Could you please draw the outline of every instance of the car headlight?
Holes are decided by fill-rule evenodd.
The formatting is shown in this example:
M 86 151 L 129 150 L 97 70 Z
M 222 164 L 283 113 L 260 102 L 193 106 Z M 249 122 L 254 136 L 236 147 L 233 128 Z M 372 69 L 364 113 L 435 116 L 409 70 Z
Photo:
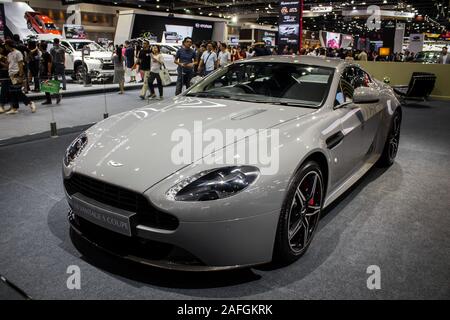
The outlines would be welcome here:
M 251 166 L 235 166 L 231 167 L 226 167 L 204 171 L 181 181 L 168 190 L 166 195 L 169 200 L 184 201 L 206 201 L 226 198 L 232 196 L 248 187 L 256 180 L 260 173 L 258 168 Z
M 64 158 L 64 164 L 67 166 L 80 154 L 83 148 L 84 148 L 88 141 L 87 135 L 84 133 L 82 133 L 70 144 L 66 150 Z

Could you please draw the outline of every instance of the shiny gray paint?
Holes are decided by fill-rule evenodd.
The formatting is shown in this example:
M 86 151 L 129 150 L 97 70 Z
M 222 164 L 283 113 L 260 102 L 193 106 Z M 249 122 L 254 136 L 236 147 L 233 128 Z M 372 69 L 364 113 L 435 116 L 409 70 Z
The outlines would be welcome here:
M 174 231 L 161 230 L 138 226 L 140 236 L 181 246 L 212 267 L 218 267 L 260 264 L 271 260 L 279 213 L 290 181 L 301 164 L 312 154 L 320 153 L 327 159 L 328 175 L 324 208 L 352 185 L 374 164 L 381 154 L 390 125 L 391 116 L 399 104 L 390 87 L 376 80 L 367 88 L 357 90 L 369 90 L 380 98 L 379 103 L 361 104 L 350 103 L 335 107 L 334 102 L 339 79 L 344 68 L 350 64 L 341 60 L 306 57 L 277 57 L 252 58 L 251 61 L 300 63 L 333 67 L 335 72 L 328 96 L 322 107 L 318 109 L 258 104 L 228 100 L 188 98 L 182 95 L 171 99 L 110 117 L 87 130 L 89 142 L 79 157 L 68 167 L 63 167 L 63 174 L 66 178 L 74 171 L 142 193 L 157 207 L 176 216 L 180 221 L 180 227 Z M 232 197 L 219 200 L 203 202 L 182 202 L 168 200 L 165 195 L 166 191 L 183 178 L 196 174 L 201 171 L 221 166 L 203 164 L 199 158 L 188 166 L 172 164 L 170 154 L 173 144 L 169 138 L 174 129 L 182 127 L 192 131 L 192 122 L 200 119 L 206 128 L 215 128 L 223 131 L 228 128 L 259 129 L 278 128 L 280 132 L 280 164 L 278 173 L 274 176 L 261 175 L 253 185 Z M 327 148 L 326 139 L 340 131 L 344 132 L 344 139 L 331 150 Z M 112 162 L 123 164 L 119 166 L 108 165 Z M 241 140 L 234 143 L 238 145 L 246 141 Z

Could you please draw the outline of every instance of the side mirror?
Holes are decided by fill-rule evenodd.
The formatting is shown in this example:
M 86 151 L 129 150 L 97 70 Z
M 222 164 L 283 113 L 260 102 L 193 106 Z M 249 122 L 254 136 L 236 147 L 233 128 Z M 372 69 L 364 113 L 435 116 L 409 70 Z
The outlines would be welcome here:
M 375 103 L 379 102 L 380 98 L 379 97 L 379 93 L 376 89 L 368 87 L 358 87 L 358 88 L 354 90 L 353 101 L 353 103 L 358 104 L 368 104 Z
M 194 86 L 196 84 L 202 80 L 203 78 L 200 76 L 196 76 L 192 78 L 190 82 L 190 87 Z

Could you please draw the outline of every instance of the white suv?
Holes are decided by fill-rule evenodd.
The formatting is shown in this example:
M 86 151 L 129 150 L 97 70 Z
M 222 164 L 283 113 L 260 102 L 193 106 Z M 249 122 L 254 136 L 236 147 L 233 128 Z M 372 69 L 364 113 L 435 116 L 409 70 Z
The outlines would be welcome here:
M 112 60 L 112 53 L 108 51 L 93 41 L 82 39 L 61 39 L 60 45 L 66 50 L 66 60 L 65 64 L 66 72 L 72 75 L 72 78 L 77 81 L 82 81 L 84 76 L 84 72 L 87 71 L 87 73 L 93 81 L 104 79 L 112 78 L 114 74 L 114 66 Z M 84 66 L 82 60 L 82 49 L 87 46 L 90 50 L 90 55 L 84 57 Z

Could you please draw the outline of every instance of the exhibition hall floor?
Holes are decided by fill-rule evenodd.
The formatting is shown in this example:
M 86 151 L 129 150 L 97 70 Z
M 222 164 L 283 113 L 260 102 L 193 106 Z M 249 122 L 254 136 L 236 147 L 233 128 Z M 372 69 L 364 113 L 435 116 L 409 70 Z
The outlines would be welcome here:
M 61 176 L 61 162 L 64 150 L 76 134 L 0 147 L 0 273 L 35 299 L 179 299 L 202 298 L 268 299 L 450 299 L 450 102 L 434 102 L 404 107 L 402 131 L 398 156 L 394 165 L 388 169 L 372 168 L 361 181 L 326 211 L 309 251 L 298 261 L 286 267 L 277 269 L 262 267 L 231 272 L 190 274 L 157 270 L 119 260 L 85 244 L 78 239 L 73 239 L 81 251 L 77 250 L 69 234 L 69 226 L 66 218 L 68 206 L 64 197 Z M 372 265 L 379 266 L 381 271 L 381 290 L 367 289 L 367 268 Z M 81 274 L 81 290 L 69 290 L 66 283 L 69 276 L 66 272 L 70 265 L 80 266 Z

